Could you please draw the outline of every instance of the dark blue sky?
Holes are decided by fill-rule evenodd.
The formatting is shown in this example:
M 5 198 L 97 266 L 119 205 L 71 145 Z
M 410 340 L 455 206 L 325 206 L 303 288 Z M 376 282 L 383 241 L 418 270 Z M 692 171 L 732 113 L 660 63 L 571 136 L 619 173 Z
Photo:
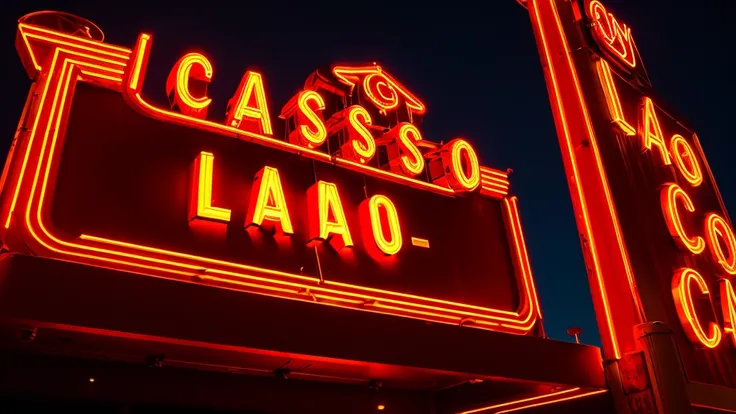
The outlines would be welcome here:
M 564 330 L 573 325 L 583 327 L 582 342 L 598 344 L 598 335 L 570 200 L 542 72 L 527 12 L 512 0 L 484 2 L 426 2 L 387 4 L 344 1 L 327 6 L 316 6 L 316 1 L 294 6 L 289 2 L 198 2 L 202 7 L 160 7 L 154 2 L 14 2 L 3 5 L 1 41 L 7 76 L 2 92 L 5 102 L 0 129 L 0 152 L 5 153 L 10 144 L 30 84 L 14 51 L 15 19 L 28 12 L 45 9 L 65 10 L 93 20 L 106 32 L 108 42 L 131 47 L 142 30 L 155 35 L 146 91 L 152 99 L 165 100 L 164 84 L 167 72 L 179 56 L 193 49 L 206 53 L 216 69 L 209 95 L 215 99 L 210 114 L 224 118 L 224 108 L 246 68 L 257 68 L 263 72 L 273 112 L 300 87 L 312 70 L 336 62 L 378 62 L 425 101 L 428 111 L 421 129 L 426 139 L 437 141 L 463 136 L 473 141 L 485 166 L 513 168 L 512 189 L 520 198 L 521 213 L 544 314 L 548 336 L 568 340 Z M 623 22 L 629 23 L 653 84 L 697 132 L 729 209 L 736 207 L 736 167 L 733 134 L 736 109 L 733 54 L 736 49 L 733 1 L 609 0 L 604 2 Z

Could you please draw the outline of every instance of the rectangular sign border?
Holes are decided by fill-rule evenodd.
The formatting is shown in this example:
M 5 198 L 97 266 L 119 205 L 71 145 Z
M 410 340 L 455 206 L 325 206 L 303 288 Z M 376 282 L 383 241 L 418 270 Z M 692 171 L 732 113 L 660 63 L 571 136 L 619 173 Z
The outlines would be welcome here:
M 28 24 L 18 24 L 19 50 L 21 57 L 31 61 L 43 91 L 33 110 L 33 125 L 27 139 L 15 144 L 24 154 L 21 164 L 19 155 L 14 155 L 6 164 L 7 176 L 17 180 L 11 201 L 8 186 L 3 189 L 3 217 L 7 216 L 8 230 L 16 230 L 24 249 L 38 253 L 40 248 L 52 257 L 97 266 L 210 285 L 291 299 L 312 301 L 324 304 L 518 334 L 529 333 L 542 318 L 520 222 L 516 197 L 502 198 L 507 234 L 513 245 L 515 274 L 521 298 L 518 311 L 502 310 L 334 282 L 251 266 L 211 259 L 83 234 L 78 240 L 67 241 L 52 232 L 52 227 L 43 221 L 49 217 L 44 210 L 44 199 L 49 189 L 49 178 L 61 152 L 55 150 L 60 131 L 64 131 L 76 82 L 81 81 L 121 92 L 126 102 L 138 111 L 149 117 L 209 131 L 319 159 L 414 187 L 452 196 L 452 190 L 436 185 L 404 177 L 375 168 L 365 166 L 275 139 L 243 131 L 158 108 L 146 102 L 140 94 L 151 44 L 151 35 L 141 34 L 134 50 L 68 35 Z M 6 230 L 4 237 L 12 247 L 12 233 Z M 39 58 L 45 51 L 48 56 L 45 62 Z M 33 141 L 44 130 L 43 138 Z M 34 170 L 34 176 L 24 173 Z

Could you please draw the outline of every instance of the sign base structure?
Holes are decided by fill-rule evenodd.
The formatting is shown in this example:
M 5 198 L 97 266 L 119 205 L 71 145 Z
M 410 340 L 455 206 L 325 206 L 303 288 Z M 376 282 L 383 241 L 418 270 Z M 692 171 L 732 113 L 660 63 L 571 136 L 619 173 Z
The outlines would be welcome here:
M 522 3 L 529 11 L 545 75 L 584 254 L 601 335 L 608 382 L 619 412 L 644 413 L 736 412 L 736 235 L 697 134 L 660 99 L 650 82 L 630 28 L 599 0 L 528 0 Z
M 338 65 L 314 73 L 274 117 L 263 74 L 247 70 L 221 121 L 213 120 L 206 88 L 217 72 L 202 53 L 188 53 L 175 62 L 166 84 L 166 103 L 155 104 L 143 87 L 154 38 L 142 33 L 132 48 L 107 44 L 99 27 L 74 15 L 44 12 L 21 18 L 16 39 L 17 50 L 33 83 L 0 183 L 0 347 L 0 405 L 28 411 L 159 412 L 357 413 L 390 412 L 399 413 L 612 412 L 599 348 L 546 339 L 515 197 L 509 194 L 508 172 L 482 166 L 470 142 L 460 137 L 437 143 L 423 139 L 419 126 L 427 107 L 379 65 Z
M 6 255 L 2 260 L 2 303 L 3 370 L 0 380 L 2 398 L 29 404 L 66 404 L 77 407 L 98 403 L 102 406 L 130 405 L 132 412 L 143 412 L 150 406 L 188 407 L 203 410 L 248 410 L 267 413 L 318 412 L 374 413 L 381 404 L 386 412 L 415 413 L 497 412 L 534 403 L 559 404 L 560 413 L 575 407 L 597 407 L 610 402 L 603 377 L 599 349 L 587 346 L 427 322 L 249 294 L 244 301 L 241 293 L 22 255 Z

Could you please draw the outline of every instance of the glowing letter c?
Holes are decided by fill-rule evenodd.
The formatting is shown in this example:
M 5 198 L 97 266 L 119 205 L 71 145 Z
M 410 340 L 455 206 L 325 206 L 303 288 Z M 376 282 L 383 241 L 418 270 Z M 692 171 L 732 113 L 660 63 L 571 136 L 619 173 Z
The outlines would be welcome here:
M 710 293 L 706 283 L 700 274 L 695 270 L 688 268 L 683 268 L 676 273 L 672 282 L 672 291 L 678 315 L 684 330 L 689 339 L 694 343 L 703 345 L 708 348 L 714 348 L 718 346 L 722 337 L 722 333 L 720 328 L 716 323 L 712 322 L 708 323 L 708 332 L 705 331 L 699 319 L 693 300 L 693 292 L 692 288 L 695 283 L 701 294 L 707 296 L 710 300 Z

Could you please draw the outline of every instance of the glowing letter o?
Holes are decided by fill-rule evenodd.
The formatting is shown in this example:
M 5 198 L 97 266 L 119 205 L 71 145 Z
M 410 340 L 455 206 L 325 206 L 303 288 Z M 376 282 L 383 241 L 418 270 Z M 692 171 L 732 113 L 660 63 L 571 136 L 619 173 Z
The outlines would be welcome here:
M 699 162 L 692 148 L 683 136 L 675 134 L 672 138 L 670 144 L 670 149 L 674 163 L 682 175 L 689 183 L 695 187 L 699 186 L 703 181 L 703 177 Z
M 378 249 L 385 255 L 393 255 L 399 252 L 402 246 L 402 238 L 400 225 L 398 215 L 396 208 L 390 199 L 383 195 L 375 195 L 362 203 L 360 207 L 361 220 L 363 224 L 363 228 L 366 229 L 370 226 L 373 241 Z M 386 220 L 382 220 L 381 209 L 385 211 Z M 387 230 L 390 237 L 386 237 L 385 230 Z M 369 237 L 365 237 L 367 243 Z
M 471 145 L 466 141 L 457 137 L 446 145 L 442 155 L 442 159 L 448 184 L 457 192 L 470 192 L 476 189 L 480 183 L 480 169 L 477 155 Z

